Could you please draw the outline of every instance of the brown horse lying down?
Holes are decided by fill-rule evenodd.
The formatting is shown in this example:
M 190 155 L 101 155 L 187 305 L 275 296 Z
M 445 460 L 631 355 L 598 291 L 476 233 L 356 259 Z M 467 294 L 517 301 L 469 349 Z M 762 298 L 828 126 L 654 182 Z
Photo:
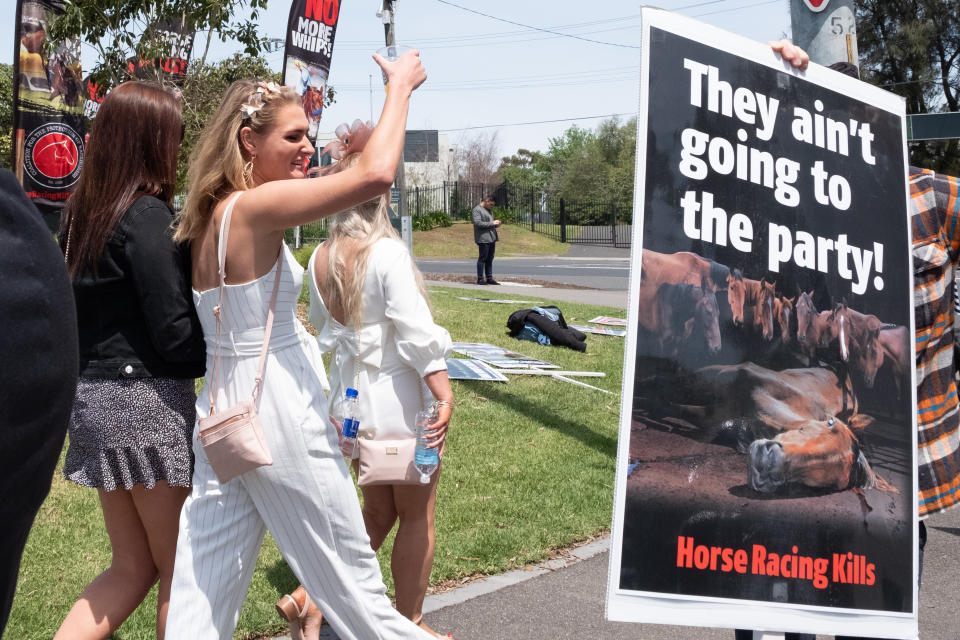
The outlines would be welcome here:
M 790 483 L 798 483 L 809 487 L 836 490 L 871 487 L 898 492 L 872 470 L 860 447 L 857 435 L 873 421 L 872 417 L 857 413 L 857 405 L 849 378 L 842 384 L 836 374 L 825 368 L 792 369 L 776 372 L 748 362 L 737 365 L 718 365 L 698 369 L 696 378 L 710 387 L 719 404 L 709 409 L 701 426 L 711 429 L 718 426 L 721 431 L 738 438 L 742 450 L 748 453 L 748 483 L 756 492 L 771 493 Z

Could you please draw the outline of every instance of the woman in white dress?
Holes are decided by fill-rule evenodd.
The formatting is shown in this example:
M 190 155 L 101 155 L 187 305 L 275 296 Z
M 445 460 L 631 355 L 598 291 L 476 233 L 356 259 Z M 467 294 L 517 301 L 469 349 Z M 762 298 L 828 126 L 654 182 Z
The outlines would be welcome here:
M 391 224 L 387 212 L 387 199 L 384 195 L 330 217 L 329 239 L 318 247 L 310 258 L 310 319 L 319 332 L 318 343 L 322 352 L 331 351 L 329 409 L 332 416 L 349 386 L 359 390 L 361 436 L 372 431 L 377 439 L 392 440 L 414 437 L 415 414 L 436 400 L 440 414 L 432 429 L 431 445 L 442 453 L 454 401 L 444 361 L 452 348 L 449 333 L 433 321 L 420 273 Z M 434 513 L 439 467 L 426 485 L 408 484 L 362 486 L 364 522 L 373 547 L 376 551 L 399 520 L 391 558 L 397 610 L 429 633 L 436 635 L 422 620 L 422 606 L 433 562 L 434 544 Z M 359 163 L 370 128 L 357 120 L 350 129 L 343 125 L 337 131 L 342 141 L 327 146 L 341 171 Z M 302 638 L 313 640 L 320 612 L 311 607 Z
M 427 77 L 415 51 L 392 63 L 375 56 L 392 86 L 367 147 L 376 150 L 353 168 L 328 177 L 304 180 L 303 163 L 314 151 L 306 136 L 308 123 L 294 91 L 271 84 L 240 80 L 231 86 L 199 142 L 190 166 L 190 191 L 175 239 L 191 242 L 194 300 L 207 342 L 207 372 L 219 355 L 221 384 L 203 389 L 196 407 L 199 419 L 209 414 L 211 394 L 224 409 L 250 397 L 265 336 L 271 296 L 276 281 L 278 293 L 258 410 L 273 463 L 220 483 L 194 433 L 196 461 L 192 491 L 182 510 L 166 636 L 173 639 L 216 640 L 232 637 L 265 531 L 270 530 L 289 565 L 324 611 L 340 640 L 431 638 L 390 606 L 375 555 L 365 534 L 358 500 L 328 415 L 320 352 L 295 315 L 303 272 L 283 243 L 283 230 L 333 214 L 384 192 L 391 184 L 400 155 L 411 93 Z M 218 304 L 218 250 L 225 254 L 223 299 Z M 216 313 L 222 320 L 222 335 L 217 335 Z

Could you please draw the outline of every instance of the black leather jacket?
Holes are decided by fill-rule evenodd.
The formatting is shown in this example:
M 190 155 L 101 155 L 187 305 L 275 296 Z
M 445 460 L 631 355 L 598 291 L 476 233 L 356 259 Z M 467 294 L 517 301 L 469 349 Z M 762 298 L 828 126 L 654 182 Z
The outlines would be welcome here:
M 172 213 L 165 203 L 153 197 L 143 195 L 130 206 L 108 240 L 98 265 L 97 277 L 88 269 L 73 280 L 79 331 L 80 376 L 90 378 L 157 377 L 192 378 L 203 376 L 205 367 L 205 346 L 201 327 L 194 307 L 190 285 L 190 258 L 188 246 L 174 244 L 172 240 Z

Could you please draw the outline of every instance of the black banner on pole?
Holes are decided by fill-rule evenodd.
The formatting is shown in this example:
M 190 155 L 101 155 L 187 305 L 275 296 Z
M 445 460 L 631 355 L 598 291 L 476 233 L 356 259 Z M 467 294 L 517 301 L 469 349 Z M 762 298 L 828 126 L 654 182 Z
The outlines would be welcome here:
M 54 227 L 60 210 L 79 176 L 83 160 L 85 123 L 83 111 L 80 53 L 80 41 L 75 39 L 55 45 L 51 54 L 47 45 L 47 25 L 64 7 L 64 0 L 19 0 L 17 28 L 18 51 L 14 59 L 14 130 L 15 170 L 27 194 L 45 215 L 50 226 Z
M 309 123 L 308 137 L 315 142 L 323 108 L 324 98 L 331 61 L 340 7 L 340 0 L 293 0 L 290 10 L 284 55 L 283 74 L 283 84 L 294 89 L 301 98 L 304 111 Z
M 161 18 L 147 27 L 141 39 L 141 43 L 152 49 L 159 47 L 164 53 L 156 59 L 142 58 L 132 58 L 128 60 L 128 73 L 138 79 L 171 82 L 179 86 L 183 85 L 192 51 L 196 30 L 188 26 L 182 18 Z

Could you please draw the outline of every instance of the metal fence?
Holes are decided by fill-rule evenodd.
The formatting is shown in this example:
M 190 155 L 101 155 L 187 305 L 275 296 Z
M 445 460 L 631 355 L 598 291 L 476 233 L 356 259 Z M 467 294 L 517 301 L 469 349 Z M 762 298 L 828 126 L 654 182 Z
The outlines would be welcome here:
M 439 212 L 445 213 L 455 220 L 470 220 L 472 211 L 486 195 L 494 195 L 497 203 L 494 214 L 506 224 L 520 225 L 561 242 L 622 247 L 629 247 L 631 242 L 632 202 L 619 200 L 600 202 L 570 200 L 550 195 L 538 189 L 516 185 L 505 182 L 498 184 L 471 184 L 460 182 L 445 182 L 441 185 L 408 187 L 405 201 L 407 214 L 414 217 Z M 299 228 L 299 245 L 321 241 L 327 237 L 327 220 L 321 220 Z M 288 233 L 288 242 L 295 243 L 296 232 L 292 231 Z

